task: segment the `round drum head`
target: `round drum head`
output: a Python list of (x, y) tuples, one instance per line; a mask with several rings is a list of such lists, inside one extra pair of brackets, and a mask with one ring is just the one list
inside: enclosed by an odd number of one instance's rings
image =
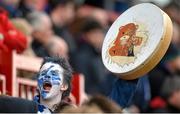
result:
[(170, 19), (167, 14), (162, 11), (161, 9), (154, 5), (149, 3), (143, 3), (137, 5), (130, 8), (118, 17), (117, 19), (112, 25), (107, 33), (103, 43), (102, 52), (102, 56), (103, 62), (106, 68), (110, 71), (117, 74), (120, 78), (129, 80), (138, 78), (138, 77), (142, 76), (148, 72), (155, 67), (164, 55), (167, 50), (171, 40), (172, 32), (172, 23)]

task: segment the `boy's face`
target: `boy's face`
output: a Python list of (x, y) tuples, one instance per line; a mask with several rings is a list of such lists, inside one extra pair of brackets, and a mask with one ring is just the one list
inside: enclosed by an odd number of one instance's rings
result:
[(60, 65), (50, 62), (48, 62), (44, 64), (40, 70), (39, 76), (38, 79), (38, 87), (40, 94), (40, 96), (44, 99), (50, 99), (58, 95), (58, 94), (62, 94), (63, 90), (63, 69)]

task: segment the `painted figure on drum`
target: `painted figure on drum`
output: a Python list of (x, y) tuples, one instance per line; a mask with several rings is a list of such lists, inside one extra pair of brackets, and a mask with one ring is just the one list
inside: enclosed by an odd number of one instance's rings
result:
[(142, 47), (146, 42), (148, 37), (146, 29), (146, 27), (142, 24), (129, 23), (125, 25), (120, 27), (116, 38), (115, 39), (109, 46), (109, 48), (107, 52), (108, 58), (114, 63), (118, 63), (116, 64), (121, 65), (128, 64), (134, 62), (135, 58), (136, 58), (136, 54), (139, 53)]
[(136, 25), (133, 23), (129, 23), (129, 24), (122, 26), (119, 28), (119, 32), (118, 35), (113, 44), (114, 44), (109, 50), (109, 54), (112, 56), (134, 56), (134, 46), (139, 46), (142, 42), (142, 37), (140, 37), (136, 36), (136, 32), (138, 28), (138, 25)]

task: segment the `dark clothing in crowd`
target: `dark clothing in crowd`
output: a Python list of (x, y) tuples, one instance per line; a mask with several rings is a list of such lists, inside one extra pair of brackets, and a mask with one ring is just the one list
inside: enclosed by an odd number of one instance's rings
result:
[[(179, 110), (167, 104), (167, 100), (166, 102), (163, 98), (162, 100), (163, 95), (162, 97), (163, 94), (161, 93), (163, 85), (164, 84), (166, 79), (171, 78), (175, 75), (176, 72), (171, 71), (171, 69), (169, 69), (167, 64), (169, 63), (177, 57), (178, 57), (178, 52), (176, 47), (172, 44), (171, 43), (166, 53), (158, 65), (148, 73), (150, 82), (151, 92), (151, 96), (152, 98), (149, 104), (150, 104), (149, 107), (148, 112), (157, 112), (155, 113), (163, 112), (164, 113), (177, 112), (175, 111), (179, 112)], [(175, 68), (174, 68), (172, 69), (177, 69)]]
[(162, 84), (163, 84), (165, 79), (170, 76), (173, 75), (174, 75), (175, 72), (173, 72), (167, 67), (167, 63), (174, 59), (178, 56), (178, 51), (176, 47), (172, 44), (171, 43), (166, 53), (158, 65), (154, 68), (148, 73), (149, 75), (150, 84), (151, 88), (151, 94), (152, 98), (157, 97), (155, 96), (160, 96), (160, 92)]
[[(170, 105), (168, 105), (163, 109), (161, 109), (161, 112), (164, 113), (179, 113), (180, 111), (180, 109), (174, 107)], [(159, 110), (159, 112), (160, 112), (160, 111)]]
[(94, 48), (88, 44), (87, 45), (86, 43), (82, 45), (76, 54), (73, 58), (73, 62), (72, 64), (75, 71), (82, 73), (85, 75), (85, 90), (88, 94), (93, 95), (99, 93), (106, 95), (110, 92), (113, 81), (114, 83), (115, 77), (106, 70), (102, 62), (100, 52), (99, 52)]
[(140, 110), (141, 112), (145, 112), (147, 109), (149, 105), (149, 101), (151, 100), (151, 97), (150, 85), (149, 80), (147, 74), (146, 76), (141, 77), (137, 87), (137, 89), (134, 95), (134, 97), (133, 97), (131, 102), (133, 102), (130, 104), (137, 106)]
[(139, 79), (133, 80), (127, 81), (129, 80), (123, 80), (119, 78), (113, 85), (113, 87), (109, 96), (110, 100), (111, 99), (118, 104), (123, 108), (130, 106), (135, 93), (137, 89), (138, 85), (139, 84), (141, 80)]
[(66, 42), (69, 48), (69, 50), (70, 54), (74, 53), (76, 51), (77, 47), (76, 42), (74, 38), (71, 33), (70, 33), (66, 27), (58, 27), (54, 25), (53, 28), (54, 31), (56, 35), (57, 35), (63, 38)]
[(180, 109), (178, 109), (172, 106), (167, 104), (167, 106), (160, 108), (154, 109), (150, 109), (149, 112), (152, 113), (179, 113), (180, 111)]
[(21, 0), (20, 4), (18, 8), (19, 11), (21, 11), (21, 17), (25, 17), (25, 18), (34, 10), (32, 8), (28, 7), (23, 4), (23, 0)]
[(123, 80), (119, 78), (113, 85), (112, 90), (109, 96), (110, 100), (111, 99), (118, 104), (123, 108), (125, 108), (129, 106), (133, 105), (137, 106), (140, 110), (141, 112), (145, 112), (147, 110), (149, 101), (150, 99), (150, 90), (148, 78), (147, 76), (144, 76), (138, 79), (132, 80)]
[(37, 113), (38, 109), (38, 107), (36, 106), (38, 106), (36, 102), (31, 101), (19, 98), (15, 98), (7, 96), (0, 96), (0, 113)]
[(0, 3), (0, 7), (4, 8), (9, 14), (10, 19), (11, 18), (18, 17), (22, 17), (22, 13), (21, 10), (17, 9), (15, 6), (9, 5), (4, 4), (1, 0)]
[(169, 74), (167, 70), (164, 69), (166, 68), (164, 68), (159, 65), (153, 69), (149, 74), (150, 83), (151, 89), (151, 94), (152, 98), (153, 98), (160, 95), (161, 88), (164, 81), (165, 81), (166, 77), (168, 77)]
[(36, 40), (35, 39), (32, 43), (32, 45), (31, 45), (34, 52), (38, 57), (45, 57), (49, 56), (47, 49), (44, 47), (43, 46), (41, 43)]

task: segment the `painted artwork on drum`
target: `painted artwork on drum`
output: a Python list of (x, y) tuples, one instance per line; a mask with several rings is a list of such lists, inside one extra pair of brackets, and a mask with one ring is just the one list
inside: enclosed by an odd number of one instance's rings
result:
[(108, 59), (110, 59), (109, 62), (112, 62), (117, 64), (121, 66), (125, 65), (126, 64), (133, 63), (135, 60), (138, 53), (140, 54), (140, 52), (142, 48), (146, 43), (148, 38), (148, 31), (146, 30), (146, 26), (143, 25), (145, 24), (135, 23), (129, 23), (119, 27), (119, 30), (116, 38), (110, 44), (108, 48), (107, 53)]

